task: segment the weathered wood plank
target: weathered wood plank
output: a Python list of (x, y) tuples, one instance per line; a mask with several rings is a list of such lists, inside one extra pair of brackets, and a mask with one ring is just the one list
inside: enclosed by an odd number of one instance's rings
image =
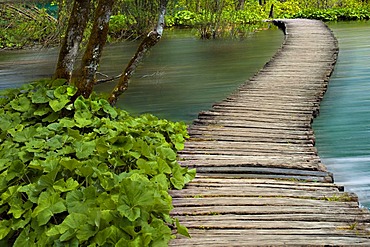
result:
[(352, 224), (359, 223), (369, 223), (370, 218), (369, 214), (358, 212), (354, 212), (345, 215), (341, 214), (319, 213), (310, 214), (306, 213), (288, 214), (246, 214), (242, 215), (228, 214), (217, 215), (217, 217), (214, 215), (195, 215), (197, 216), (189, 215), (181, 216), (176, 216), (181, 222), (186, 224), (192, 222), (217, 221), (229, 220), (230, 221), (269, 221), (273, 222), (278, 221), (291, 221), (318, 222), (339, 222)]
[(318, 115), (320, 103), (327, 88), (329, 79), (338, 54), (337, 42), (330, 31), (322, 22), (313, 20), (283, 20), (289, 30), (282, 47), (262, 69), (221, 102), (215, 103), (209, 111), (199, 112), (199, 116), (189, 128), (190, 140), (186, 142), (184, 151), (179, 152), (179, 161), (182, 166), (197, 168), (197, 177), (183, 190), (169, 192), (173, 199), (174, 210), (170, 213), (190, 229), (191, 239), (179, 236), (170, 242), (170, 246), (294, 246), (370, 246), (370, 215), (368, 210), (359, 208), (358, 198), (355, 194), (344, 192), (344, 187), (333, 183), (333, 176), (322, 163), (314, 146), (315, 138), (311, 126), (314, 117)]
[[(247, 188), (243, 189), (231, 187), (223, 188), (188, 188), (183, 191), (170, 191), (173, 198), (180, 197), (190, 198), (203, 197), (259, 197), (257, 196), (266, 197), (274, 197), (278, 198), (283, 197), (295, 198), (308, 199), (327, 200), (333, 198), (333, 199), (342, 197), (343, 193), (338, 192), (318, 191), (307, 191), (294, 189), (286, 190), (282, 189), (266, 188)], [(357, 196), (352, 199), (357, 201)]]

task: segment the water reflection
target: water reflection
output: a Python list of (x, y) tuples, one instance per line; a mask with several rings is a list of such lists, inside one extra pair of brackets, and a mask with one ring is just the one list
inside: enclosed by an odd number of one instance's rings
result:
[[(173, 120), (191, 122), (197, 115), (199, 111), (210, 108), (213, 103), (223, 99), (257, 71), (266, 63), (281, 45), (283, 36), (279, 30), (270, 30), (254, 34), (242, 41), (228, 40), (212, 40), (208, 41), (200, 40), (187, 31), (180, 31), (170, 33), (152, 50), (150, 55), (131, 80), (129, 89), (118, 102), (118, 106), (134, 113), (150, 112), (158, 116)], [(126, 64), (119, 55), (123, 52), (121, 46), (111, 46), (105, 55), (110, 61), (106, 64), (104, 59), (102, 66), (102, 71), (109, 71), (109, 73), (117, 73), (116, 68), (112, 64)], [(98, 89), (106, 90), (107, 84)]]
[[(257, 71), (265, 64), (281, 45), (283, 36), (279, 30), (274, 29), (252, 34), (243, 40), (212, 40), (206, 41), (198, 39), (188, 30), (167, 30), (163, 38), (144, 61), (132, 79), (128, 90), (120, 99), (116, 105), (132, 113), (137, 114), (148, 112), (172, 120), (190, 122), (196, 117), (199, 111), (207, 109), (215, 102), (223, 99)], [(54, 49), (14, 51), (0, 51), (0, 88), (13, 87), (37, 79), (51, 76), (55, 67), (58, 49)], [(112, 76), (120, 74), (138, 46), (138, 42), (125, 42), (107, 46), (104, 51), (100, 69), (102, 73)], [(115, 84), (114, 82), (96, 86), (99, 91), (109, 92)]]
[(315, 120), (314, 126), (319, 154), (323, 162), (334, 173), (335, 181), (338, 183), (344, 184), (346, 189), (357, 193), (362, 204), (367, 207), (370, 207), (370, 61), (370, 45), (368, 41), (370, 36), (370, 22), (342, 22), (340, 23), (333, 23), (329, 25), (338, 39), (340, 50), (337, 64), (334, 72), (331, 78), (328, 90), (321, 105), (321, 112), (319, 118)]

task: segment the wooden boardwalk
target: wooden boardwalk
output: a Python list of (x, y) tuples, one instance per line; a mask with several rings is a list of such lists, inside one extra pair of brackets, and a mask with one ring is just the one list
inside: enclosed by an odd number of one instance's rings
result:
[(320, 21), (299, 19), (301, 20), (282, 20), (286, 25), (288, 33), (282, 47), (267, 65), (234, 93), (207, 112), (201, 112), (189, 130), (190, 138), (180, 156), (182, 165), (197, 168), (197, 178), (183, 190), (171, 192), (175, 208), (172, 213), (188, 228), (192, 238), (179, 237), (170, 242), (170, 246), (303, 246), (370, 246), (370, 215), (367, 210), (359, 208), (356, 195), (344, 192), (342, 187), (333, 183), (333, 176), (320, 161), (314, 146), (315, 140), (311, 124), (314, 117), (318, 114), (320, 102), (326, 90), (329, 78), (336, 60), (338, 51), (336, 39), (328, 28)]

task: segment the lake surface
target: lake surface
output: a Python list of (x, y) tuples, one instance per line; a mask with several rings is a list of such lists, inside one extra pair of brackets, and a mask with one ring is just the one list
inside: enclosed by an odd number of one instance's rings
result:
[(320, 111), (320, 115), (314, 122), (314, 127), (316, 138), (316, 144), (318, 151), (323, 163), (334, 173), (335, 182), (345, 185), (345, 190), (355, 192), (359, 196), (361, 204), (366, 207), (370, 208), (370, 41), (370, 22), (342, 22), (329, 24), (338, 40), (340, 49), (338, 60), (333, 74), (331, 78), (328, 90), (321, 105)]
[[(281, 31), (275, 29), (254, 33), (241, 40), (200, 40), (189, 30), (165, 31), (163, 39), (155, 46), (134, 75), (130, 83), (129, 90), (120, 97), (116, 105), (134, 114), (145, 113), (149, 112), (161, 117), (176, 121), (184, 121), (189, 123), (196, 118), (199, 111), (209, 109), (213, 103), (224, 98), (255, 73), (266, 63), (282, 44), (283, 38)], [(13, 87), (40, 78), (51, 76), (55, 67), (58, 48), (28, 51), (0, 51), (0, 88)], [(111, 76), (120, 74), (128, 62), (138, 46), (138, 42), (124, 42), (107, 46), (104, 52), (100, 68), (100, 72)], [(98, 91), (109, 92), (113, 87), (115, 83), (111, 82), (96, 87)]]

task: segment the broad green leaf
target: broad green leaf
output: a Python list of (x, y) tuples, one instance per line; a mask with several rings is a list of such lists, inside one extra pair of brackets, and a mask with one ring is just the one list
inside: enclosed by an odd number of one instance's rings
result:
[(140, 217), (140, 211), (141, 211), (139, 207), (126, 205), (127, 204), (121, 204), (117, 209), (119, 213), (123, 216), (127, 217), (130, 221), (134, 221)]
[(37, 203), (39, 194), (41, 193), (42, 188), (37, 187), (37, 185), (35, 184), (29, 184), (25, 185), (19, 189), (19, 192), (23, 192), (27, 194), (29, 201), (31, 201), (33, 203)]
[(82, 111), (82, 112), (86, 111), (90, 111), (89, 107), (86, 103), (86, 100), (82, 97), (84, 96), (80, 96), (75, 100), (74, 104), (74, 108), (75, 106), (76, 111)]
[[(34, 127), (29, 127), (23, 128), (22, 124), (21, 126), (20, 124), (17, 129), (13, 129), (9, 130), (9, 133), (13, 136), (13, 140), (17, 142), (26, 142), (31, 141), (29, 140), (33, 138), (33, 136), (37, 134), (36, 128)], [(19, 127), (22, 126), (21, 128)]]
[(187, 171), (185, 175), (184, 182), (187, 183), (188, 183), (194, 179), (196, 175), (196, 169), (189, 169), (189, 170), (186, 168), (185, 168)]
[(57, 112), (53, 112), (51, 113), (44, 118), (43, 117), (42, 122), (52, 122), (56, 121), (59, 117), (59, 114)]
[(185, 183), (183, 174), (180, 166), (176, 166), (172, 169), (173, 175), (170, 179), (171, 182), (173, 186), (177, 189), (182, 189), (184, 187)]
[(40, 188), (44, 189), (48, 189), (52, 188), (56, 177), (58, 173), (58, 169), (55, 169), (44, 175), (40, 176), (39, 180), (37, 182), (37, 186)]
[(26, 247), (24, 246), (31, 247), (36, 247), (35, 241), (35, 237), (31, 235), (35, 235), (30, 232), (30, 228), (29, 226), (27, 227), (21, 231), (20, 235), (19, 235), (14, 243), (13, 247)]
[(77, 170), (76, 174), (81, 175), (79, 176), (87, 177), (85, 178), (92, 176), (94, 172), (94, 168), (85, 163), (84, 162), (83, 166), (79, 167)]
[(1, 171), (7, 168), (11, 165), (11, 159), (7, 158), (3, 158), (5, 159), (0, 159), (0, 171)]
[(175, 145), (176, 150), (178, 150), (179, 151), (184, 149), (184, 144), (185, 140), (183, 135), (181, 134), (174, 134), (176, 135), (171, 135), (171, 140)]
[(66, 98), (63, 98), (59, 99), (51, 100), (49, 103), (50, 106), (54, 112), (58, 112), (64, 108), (66, 104), (67, 105), (70, 101), (70, 99)]
[[(14, 219), (12, 223), (11, 229), (14, 230), (22, 229), (26, 227), (26, 225), (30, 222), (31, 218), (31, 214), (32, 212), (33, 211), (29, 210), (23, 215), (23, 217), (19, 219)], [(0, 227), (1, 229), (1, 225)]]
[(58, 123), (52, 123), (48, 125), (47, 124), (47, 129), (54, 131), (58, 131), (62, 130), (64, 126), (62, 125), (64, 124)]
[(104, 210), (114, 210), (116, 208), (116, 204), (112, 199), (112, 195), (107, 193), (108, 192), (104, 192), (100, 194), (97, 199), (97, 205), (100, 205), (100, 208)]
[(65, 192), (69, 191), (74, 190), (79, 187), (79, 183), (72, 178), (68, 178), (67, 181), (64, 181), (64, 179), (61, 179), (55, 182), (53, 186), (53, 188), (57, 191), (61, 192)]
[(97, 189), (92, 186), (91, 186), (82, 191), (78, 190), (74, 190), (67, 193), (66, 198), (66, 203), (68, 210), (69, 213), (86, 213), (90, 209), (96, 207), (96, 198), (97, 200), (96, 190)]
[(167, 160), (173, 161), (176, 160), (177, 156), (176, 154), (171, 148), (163, 146), (159, 146), (161, 147), (157, 147), (156, 151), (157, 153), (162, 159)]
[(33, 159), (34, 157), (33, 153), (31, 152), (29, 152), (24, 150), (19, 152), (18, 151), (18, 156), (21, 160), (24, 164), (25, 163)]
[(84, 159), (88, 157), (94, 153), (96, 145), (95, 141), (84, 141), (86, 142), (80, 141), (76, 141), (73, 143), (73, 147), (74, 145), (76, 151), (76, 155), (78, 159)]
[(88, 238), (86, 240), (91, 236), (88, 235), (94, 235), (94, 230), (86, 228), (86, 223), (87, 225), (88, 218), (85, 214), (77, 213), (70, 213), (58, 227), (48, 232), (49, 235), (57, 235), (55, 234), (57, 231), (61, 234), (60, 239), (62, 241), (66, 241), (74, 237), (75, 236), (79, 237), (82, 239)]
[(59, 149), (63, 147), (66, 142), (68, 138), (68, 136), (64, 135), (56, 135), (52, 137), (51, 137), (46, 144), (48, 148), (48, 149), (53, 150)]
[(118, 228), (114, 225), (112, 225), (110, 226), (105, 228), (97, 233), (94, 239), (98, 245), (99, 246), (104, 246), (105, 244), (109, 244), (113, 245), (117, 243), (122, 239), (129, 239), (129, 236), (124, 232)]
[(13, 113), (1, 114), (0, 123), (0, 128), (1, 130), (6, 131), (12, 128), (14, 128), (21, 123), (20, 113), (16, 112)]
[(158, 165), (158, 169), (160, 174), (162, 173), (167, 174), (171, 174), (172, 171), (170, 166), (168, 165), (166, 161), (158, 157), (157, 159)]
[(117, 115), (117, 111), (109, 104), (109, 102), (103, 99), (99, 100), (99, 102), (102, 106), (103, 104), (103, 110), (113, 118), (116, 118), (118, 114)]
[(66, 79), (56, 79), (52, 81), (52, 86), (55, 87), (59, 87), (64, 85), (68, 82), (67, 81)]
[(21, 112), (25, 112), (29, 110), (31, 106), (31, 102), (27, 97), (23, 96), (19, 98), (17, 98), (15, 99), (10, 102), (10, 106), (15, 110)]
[(78, 127), (85, 127), (91, 125), (93, 122), (92, 118), (93, 116), (89, 110), (85, 110), (87, 111), (76, 111), (74, 115), (74, 118)]
[[(53, 180), (51, 181), (54, 181), (60, 169), (59, 160), (59, 158), (55, 158), (51, 156), (50, 156), (45, 159), (46, 160), (41, 161), (41, 165), (43, 168), (45, 173), (49, 173), (45, 176), (47, 176)], [(39, 182), (41, 179), (40, 177), (40, 179)]]
[(18, 160), (16, 160), (12, 162), (12, 163), (9, 167), (7, 171), (7, 173), (6, 177), (7, 181), (9, 181), (17, 177), (17, 178), (21, 177), (19, 176), (24, 173), (25, 166), (24, 163)]
[(74, 120), (75, 119), (62, 118), (64, 119), (60, 119), (59, 123), (64, 127), (71, 128), (73, 128), (76, 124)]
[(63, 85), (58, 87), (54, 90), (54, 94), (55, 98), (61, 99), (65, 99), (68, 98), (67, 91), (68, 86), (67, 85)]
[(155, 175), (158, 173), (158, 163), (155, 161), (149, 161), (142, 159), (138, 159), (136, 163), (138, 168), (144, 171), (146, 174)]
[(72, 86), (68, 86), (67, 89), (67, 94), (68, 96), (72, 96), (76, 94), (77, 90), (77, 88)]
[(75, 190), (68, 192), (66, 196), (66, 203), (68, 210), (69, 213), (73, 213), (73, 212), (77, 213), (82, 212), (86, 209), (85, 208), (83, 204), (84, 196), (82, 191), (80, 190)]
[[(48, 93), (47, 92), (46, 88), (40, 87), (33, 93), (31, 99), (33, 104), (34, 103), (39, 103), (37, 104), (45, 103), (49, 102), (50, 99), (49, 98), (46, 93)], [(46, 107), (44, 106), (40, 106), (40, 108), (42, 108), (46, 109)]]
[(166, 175), (162, 174), (159, 174), (155, 176), (151, 179), (151, 181), (160, 186), (161, 190), (163, 190), (167, 191), (169, 187), (168, 179), (167, 179)]
[(38, 206), (33, 210), (32, 215), (33, 218), (36, 218), (39, 226), (46, 224), (54, 214), (60, 213), (66, 211), (65, 203), (63, 199), (60, 197), (59, 193), (54, 192), (53, 194), (50, 189), (41, 193), (38, 200)]
[(32, 208), (33, 204), (33, 203), (29, 201), (23, 202), (23, 201), (20, 197), (20, 195), (16, 196), (13, 196), (9, 202), (8, 203), (10, 207), (8, 214), (12, 214), (15, 219), (19, 219), (23, 214)]
[(27, 151), (30, 152), (34, 152), (38, 153), (39, 152), (46, 147), (46, 140), (40, 139), (32, 139), (28, 142), (26, 142), (26, 146), (25, 146)]
[(76, 230), (72, 228), (69, 229), (62, 234), (59, 239), (60, 240), (63, 242), (66, 241), (70, 240), (75, 237), (76, 233)]
[(80, 225), (78, 230), (76, 236), (80, 241), (81, 242), (87, 241), (87, 240), (95, 235), (97, 231), (97, 229), (93, 226), (84, 222), (84, 223)]
[(175, 221), (177, 230), (177, 232), (180, 234), (189, 238), (191, 238), (191, 237), (188, 232), (188, 229), (184, 226), (181, 224), (180, 223), (178, 219), (176, 217)]
[(82, 162), (76, 159), (72, 159), (67, 157), (65, 157), (61, 159), (60, 164), (64, 167), (71, 171), (73, 171), (73, 170), (82, 166)]
[(9, 233), (11, 231), (11, 227), (10, 226), (12, 222), (9, 220), (2, 219), (0, 222), (0, 240), (4, 239)]

